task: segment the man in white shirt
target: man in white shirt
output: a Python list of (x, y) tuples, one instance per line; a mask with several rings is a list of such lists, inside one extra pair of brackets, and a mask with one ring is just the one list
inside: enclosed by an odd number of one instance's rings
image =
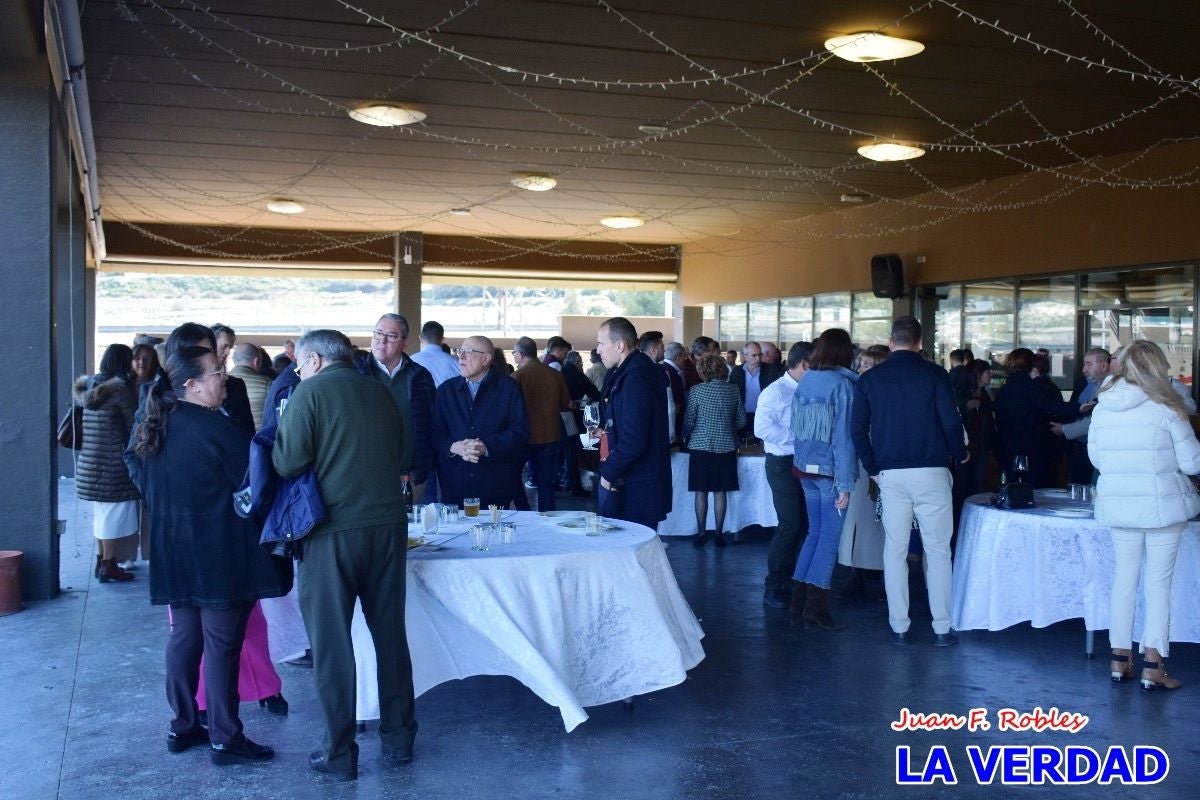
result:
[(778, 519), (778, 523), (769, 546), (763, 603), (772, 608), (787, 608), (791, 593), (789, 586), (800, 547), (807, 533), (808, 523), (804, 496), (799, 482), (792, 472), (794, 441), (791, 425), (792, 400), (798, 383), (802, 379), (813, 350), (812, 342), (796, 342), (789, 351), (786, 371), (762, 391), (758, 398), (754, 426), (754, 435), (763, 441), (765, 450), (765, 469)]
[(460, 374), (458, 360), (443, 350), (444, 330), (443, 326), (434, 320), (424, 324), (420, 332), (421, 347), (419, 352), (411, 356), (412, 360), (424, 367), (431, 373), (436, 387)]

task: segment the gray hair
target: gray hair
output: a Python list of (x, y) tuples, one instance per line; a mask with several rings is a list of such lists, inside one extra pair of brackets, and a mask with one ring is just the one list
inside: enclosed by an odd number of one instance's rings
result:
[(260, 356), (260, 350), (256, 345), (249, 343), (245, 343), (235, 346), (233, 353), (233, 363), (236, 365), (248, 365), (256, 358)]
[(410, 329), (409, 324), (406, 318), (402, 315), (395, 313), (385, 313), (380, 317), (380, 321), (386, 319), (397, 323), (401, 329), (402, 338), (409, 339)]
[(1086, 350), (1084, 356), (1094, 356), (1106, 361), (1107, 361), (1113, 356), (1109, 351), (1103, 348), (1097, 347)]
[(750, 347), (753, 346), (758, 346), (761, 354), (763, 348), (759, 343), (755, 341), (750, 341), (743, 344), (741, 350), (743, 357), (747, 354)]
[(329, 329), (321, 329), (307, 332), (296, 341), (296, 354), (315, 352), (324, 360), (333, 363), (342, 362), (349, 363), (353, 361), (354, 348), (349, 339), (340, 331)]
[(513, 348), (513, 351), (529, 358), (535, 358), (537, 354), (537, 347), (536, 343), (531, 337), (523, 336), (518, 339)]
[(684, 346), (678, 342), (673, 341), (665, 346), (664, 357), (667, 360), (674, 361), (677, 357), (685, 352)]

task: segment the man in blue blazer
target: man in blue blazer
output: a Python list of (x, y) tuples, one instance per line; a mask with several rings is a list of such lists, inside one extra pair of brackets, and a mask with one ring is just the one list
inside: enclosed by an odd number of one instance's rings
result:
[(489, 338), (472, 335), (455, 353), (459, 358), (460, 376), (446, 381), (437, 388), (431, 437), (437, 460), (437, 474), (443, 502), (460, 505), (464, 497), (479, 497), (483, 508), (493, 503), (504, 508), (516, 499), (516, 493), (521, 490), (520, 473), (527, 456), (530, 429), (521, 388), (511, 377), (492, 368), (495, 350)]
[(655, 529), (670, 511), (672, 494), (667, 407), (668, 378), (646, 354), (639, 351), (636, 330), (626, 318), (616, 317), (603, 322), (598, 331), (597, 350), (608, 372), (601, 402), (601, 428), (605, 440), (601, 446), (599, 511), (602, 516), (625, 520)]

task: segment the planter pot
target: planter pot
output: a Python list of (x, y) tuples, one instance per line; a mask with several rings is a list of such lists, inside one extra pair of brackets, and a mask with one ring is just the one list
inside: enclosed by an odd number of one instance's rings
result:
[(16, 613), (21, 610), (21, 584), (20, 575), (21, 571), (22, 551), (0, 550), (0, 616)]

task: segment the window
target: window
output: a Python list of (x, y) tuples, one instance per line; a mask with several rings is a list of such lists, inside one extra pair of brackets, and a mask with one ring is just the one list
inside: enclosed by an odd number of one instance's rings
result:
[(779, 311), (779, 336), (781, 349), (785, 347), (800, 341), (813, 341), (813, 297), (795, 297), (781, 300)]
[(851, 298), (849, 293), (819, 294), (815, 299), (814, 335), (818, 335), (825, 330), (832, 328), (840, 328), (850, 331), (850, 314)]
[(1020, 281), (1019, 289), (1017, 345), (1034, 350), (1044, 348), (1049, 352), (1051, 364), (1051, 378), (1060, 389), (1069, 391), (1073, 388), (1076, 372), (1075, 340), (1076, 328), (1075, 276), (1060, 276), (1051, 278)]
[(890, 336), (893, 308), (892, 299), (875, 297), (871, 292), (854, 293), (852, 300), (852, 327), (850, 331), (852, 341), (859, 346), (865, 348), (874, 344), (886, 344)]
[(747, 340), (747, 304), (742, 302), (737, 304), (721, 304), (718, 309), (718, 340), (730, 344), (735, 343), (739, 344)]
[(748, 305), (748, 324), (747, 339), (753, 341), (766, 341), (777, 343), (779, 336), (779, 300), (767, 300), (765, 301), (751, 301)]
[(933, 358), (945, 368), (949, 368), (949, 352), (962, 347), (962, 290), (959, 285), (937, 287), (935, 291), (938, 298), (934, 318), (935, 336)]
[(964, 290), (963, 320), (964, 324), (963, 347), (971, 349), (976, 357), (994, 364), (1002, 363), (1005, 356), (1013, 349), (1015, 340), (1015, 292), (1012, 282), (987, 282), (965, 285)]

